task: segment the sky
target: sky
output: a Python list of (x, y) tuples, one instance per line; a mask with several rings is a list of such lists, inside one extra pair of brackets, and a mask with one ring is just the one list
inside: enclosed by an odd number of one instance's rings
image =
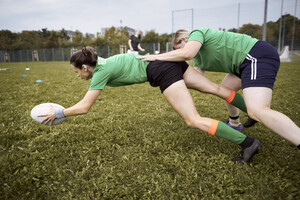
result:
[[(144, 33), (152, 30), (160, 34), (166, 33), (170, 34), (180, 28), (192, 29), (199, 28), (227, 29), (234, 28), (238, 28), (245, 24), (249, 23), (262, 25), (264, 17), (264, 6), (265, 0), (143, 0), (139, 1), (129, 0), (0, 0), (0, 30), (9, 30), (13, 32), (20, 32), (24, 30), (40, 30), (44, 28), (51, 30), (59, 31), (63, 28), (67, 30), (79, 31), (83, 33), (90, 33), (94, 34), (101, 32), (101, 28), (127, 26), (134, 29), (141, 29)], [(268, 0), (268, 10), (267, 21), (277, 21), (281, 15), (281, 6), (282, 0)], [(296, 17), (300, 19), (300, 1), (297, 1), (297, 6), (295, 7), (296, 0), (284, 0), (283, 9), (283, 14), (289, 14), (294, 15), (296, 7)]]

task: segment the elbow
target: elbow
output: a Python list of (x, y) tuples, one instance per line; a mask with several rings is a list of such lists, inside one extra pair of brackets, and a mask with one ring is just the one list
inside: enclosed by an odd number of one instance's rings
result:
[(190, 60), (194, 58), (193, 56), (189, 55), (185, 55), (183, 56), (184, 60)]
[(89, 108), (87, 107), (83, 109), (83, 114), (87, 114), (89, 112)]
[(79, 114), (87, 114), (89, 112), (89, 108), (87, 107), (83, 107), (79, 110)]
[(195, 56), (195, 55), (188, 51), (185, 51), (182, 55), (182, 56), (184, 59), (185, 60), (190, 60), (194, 58)]
[(88, 109), (84, 109), (82, 112), (82, 114), (87, 114), (89, 110)]

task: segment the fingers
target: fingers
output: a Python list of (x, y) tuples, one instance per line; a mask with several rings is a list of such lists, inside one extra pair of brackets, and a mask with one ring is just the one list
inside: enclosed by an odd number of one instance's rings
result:
[(41, 116), (45, 117), (40, 123), (44, 125), (50, 124), (49, 125), (51, 126), (52, 125), (54, 120), (56, 119), (48, 115), (43, 115)]
[(142, 60), (146, 57), (144, 56), (140, 56), (135, 58)]
[(46, 114), (42, 114), (37, 116), (38, 117), (45, 117), (40, 123), (44, 125), (47, 125), (49, 122), (50, 127), (52, 125), (54, 120), (55, 120), (56, 116), (55, 118), (55, 109), (53, 105), (50, 105), (50, 113)]
[(152, 57), (144, 56), (139, 56), (141, 57), (137, 57), (135, 58), (139, 59), (143, 61), (154, 61), (155, 59), (150, 58)]
[(50, 121), (50, 126), (51, 126), (55, 118), (53, 119), (52, 120), (51, 116), (47, 115), (40, 115), (36, 117), (46, 117), (39, 123), (45, 125), (47, 125)]

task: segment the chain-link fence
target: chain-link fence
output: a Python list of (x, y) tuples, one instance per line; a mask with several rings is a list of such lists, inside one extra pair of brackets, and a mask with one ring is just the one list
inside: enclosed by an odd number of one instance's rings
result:
[[(0, 53), (0, 62), (21, 62), (44, 61), (68, 61), (73, 53), (82, 48), (81, 46), (77, 48), (61, 48), (41, 49), (33, 50), (29, 49), (21, 50), (9, 50), (11, 51), (1, 50)], [(98, 46), (94, 47), (95, 51), (97, 52), (98, 56), (105, 58), (118, 54), (123, 53), (127, 53), (128, 47), (125, 45), (119, 45), (115, 46)], [(140, 52), (141, 55), (148, 53), (153, 54), (161, 53), (160, 50), (160, 43), (152, 43), (150, 44), (142, 44), (142, 46), (145, 50), (145, 52)]]
[[(263, 0), (253, 1), (247, 0), (247, 2), (243, 1), (238, 1), (234, 4), (225, 6), (219, 6), (207, 7), (209, 6), (204, 4), (196, 5), (192, 9), (172, 10), (172, 31), (174, 32), (179, 29), (188, 29), (190, 30), (200, 28), (211, 28), (216, 30), (223, 29), (227, 30), (234, 28), (238, 29), (245, 24), (254, 24), (263, 25), (264, 21), (264, 15), (265, 1)], [(300, 3), (296, 4), (296, 0), (268, 0), (267, 13), (267, 22), (273, 21), (274, 22), (281, 18), (282, 15), (289, 14), (298, 18), (300, 18)]]
[[(24, 50), (12, 50), (8, 51), (4, 50), (0, 50), (0, 62), (23, 62), (46, 61), (68, 61), (73, 53), (82, 48), (58, 48), (44, 49), (32, 50), (28, 49)], [(100, 57), (107, 58), (114, 55), (122, 53), (127, 53), (127, 46), (123, 45), (117, 46), (98, 46), (94, 47), (95, 50)], [(138, 52), (142, 55), (149, 53), (152, 54), (156, 54), (161, 53), (168, 52), (173, 50), (172, 42), (167, 42), (165, 47), (165, 51), (161, 51), (160, 45), (159, 43), (145, 44), (141, 45), (145, 50), (145, 52)], [(294, 46), (293, 51), (289, 51), (290, 55), (295, 54), (299, 54), (300, 50), (300, 45)], [(288, 47), (291, 41), (286, 41), (285, 43)], [(273, 46), (277, 49), (276, 42)], [(278, 53), (280, 54), (283, 52), (281, 51)]]

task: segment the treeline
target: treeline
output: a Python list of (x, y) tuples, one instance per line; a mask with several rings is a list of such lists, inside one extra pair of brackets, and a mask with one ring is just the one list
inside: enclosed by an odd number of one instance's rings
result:
[[(23, 31), (20, 33), (14, 33), (8, 30), (0, 30), (0, 50), (9, 50), (32, 49), (57, 48), (80, 47), (87, 45), (90, 46), (104, 46), (127, 45), (129, 34), (125, 28), (120, 30), (112, 27), (106, 31), (103, 37), (98, 33), (95, 38), (91, 38), (88, 34), (83, 35), (80, 31), (76, 31), (71, 41), (65, 29), (58, 31), (50, 31), (46, 28), (36, 31)], [(282, 41), (284, 41), (285, 45), (290, 45), (293, 35), (293, 28), (294, 20), (295, 18), (294, 41), (294, 47), (300, 49), (300, 19), (288, 14), (283, 16), (282, 17)], [(172, 34), (162, 34), (160, 35), (153, 30), (147, 32), (143, 35), (141, 43), (160, 43), (161, 51), (165, 50), (166, 42), (172, 42)], [(230, 29), (227, 31), (243, 33), (262, 40), (262, 35), (263, 25), (245, 24), (238, 31), (235, 29)], [(267, 22), (267, 41), (273, 45), (278, 46), (279, 29), (280, 25), (280, 18), (275, 22)]]

